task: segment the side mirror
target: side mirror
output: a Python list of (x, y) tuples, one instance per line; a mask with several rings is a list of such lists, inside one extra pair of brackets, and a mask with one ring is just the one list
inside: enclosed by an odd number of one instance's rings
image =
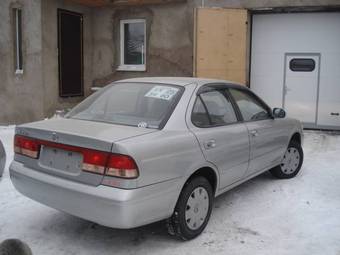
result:
[(284, 118), (286, 117), (286, 113), (284, 109), (280, 108), (274, 108), (272, 112), (273, 113), (273, 117), (276, 118)]

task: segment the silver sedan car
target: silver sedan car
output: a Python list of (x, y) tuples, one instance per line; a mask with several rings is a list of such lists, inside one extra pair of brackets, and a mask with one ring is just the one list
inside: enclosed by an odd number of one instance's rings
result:
[(131, 228), (166, 219), (169, 233), (185, 240), (191, 239), (199, 235), (207, 225), (211, 212), (214, 198), (242, 183), (268, 170), (277, 178), (293, 178), (299, 171), (303, 161), (302, 140), (303, 136), (300, 121), (286, 118), (284, 110), (277, 108), (271, 109), (257, 96), (247, 88), (227, 81), (192, 78), (140, 78), (119, 81), (115, 82), (96, 92), (70, 111), (65, 117), (47, 120), (21, 125), (16, 128), (15, 143), (15, 156), (10, 168), (11, 179), (16, 189), (26, 196), (49, 206), (76, 216), (114, 228)]

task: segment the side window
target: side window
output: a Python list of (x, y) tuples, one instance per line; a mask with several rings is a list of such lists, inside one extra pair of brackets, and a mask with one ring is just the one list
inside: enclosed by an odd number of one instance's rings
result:
[(249, 94), (240, 90), (234, 89), (229, 89), (230, 92), (239, 108), (245, 122), (246, 121), (250, 121), (261, 120), (270, 118), (270, 115), (267, 109), (255, 98)]
[[(193, 112), (192, 120), (195, 125), (200, 127), (215, 126), (223, 125), (237, 122), (237, 118), (232, 105), (230, 101), (225, 96), (222, 91), (212, 91), (206, 92), (201, 94), (196, 101)], [(204, 123), (204, 125), (201, 124)]]

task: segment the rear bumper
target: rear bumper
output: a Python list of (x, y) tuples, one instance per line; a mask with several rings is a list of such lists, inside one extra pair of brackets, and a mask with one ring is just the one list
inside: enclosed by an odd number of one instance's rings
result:
[(110, 227), (117, 228), (133, 228), (170, 217), (171, 216), (181, 189), (181, 179), (176, 179), (136, 189), (127, 190), (109, 187), (100, 185), (96, 187), (74, 182), (57, 177), (42, 173), (26, 167), (21, 163), (13, 161), (10, 167), (10, 174), (12, 182), (16, 189), (25, 196), (51, 207), (79, 217), (91, 221)]

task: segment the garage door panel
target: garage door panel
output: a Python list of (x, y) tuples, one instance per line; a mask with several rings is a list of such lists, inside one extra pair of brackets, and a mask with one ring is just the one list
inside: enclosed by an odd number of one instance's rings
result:
[(338, 52), (323, 52), (321, 58), (321, 65), (320, 67), (321, 71), (320, 75), (324, 77), (329, 76), (334, 76), (334, 74), (340, 74), (340, 51), (336, 51)]
[(318, 119), (318, 124), (321, 125), (333, 126), (334, 125), (339, 125), (340, 119), (340, 93), (333, 93), (337, 89), (333, 86), (340, 86), (340, 72), (339, 75), (331, 77), (323, 76), (320, 77), (320, 84), (322, 81), (323, 89), (319, 91), (319, 96)]
[[(275, 76), (277, 75), (281, 75), (281, 81), (282, 79), (283, 75), (282, 73), (284, 69), (284, 56), (282, 56), (281, 52), (280, 54), (270, 53), (262, 54), (258, 54), (254, 53), (252, 57), (256, 59), (256, 62), (252, 61), (251, 68), (252, 74), (257, 75), (265, 75), (265, 76), (274, 74), (275, 72)], [(261, 63), (262, 64), (257, 64), (257, 63)]]
[[(294, 116), (307, 123), (313, 122), (310, 127), (316, 127), (331, 126), (335, 129), (340, 129), (340, 118), (335, 115), (331, 115), (331, 112), (337, 113), (334, 109), (340, 110), (340, 65), (340, 13), (336, 12), (332, 13), (321, 13), (255, 14), (253, 17), (252, 31), (250, 87), (271, 104), (276, 102), (281, 98), (285, 99), (286, 93), (289, 97), (290, 105), (284, 106), (288, 112), (288, 117), (292, 111)], [(317, 74), (313, 77), (308, 78), (308, 73), (302, 72), (290, 73), (288, 78), (286, 70), (290, 67), (284, 66), (285, 57), (290, 54), (296, 54), (297, 57), (302, 58), (305, 56), (319, 56), (317, 70)], [(289, 86), (293, 86), (295, 88), (289, 91)], [(310, 111), (315, 111), (314, 118)], [(309, 114), (311, 116), (307, 119), (304, 117)]]
[(282, 82), (282, 79), (275, 75), (270, 75), (272, 76), (253, 76), (252, 78), (252, 82), (257, 82), (255, 83), (259, 85), (257, 87), (252, 89), (256, 94), (261, 95), (262, 99), (272, 108), (277, 107), (282, 107), (282, 93), (283, 84), (281, 84), (282, 86), (276, 86)]

